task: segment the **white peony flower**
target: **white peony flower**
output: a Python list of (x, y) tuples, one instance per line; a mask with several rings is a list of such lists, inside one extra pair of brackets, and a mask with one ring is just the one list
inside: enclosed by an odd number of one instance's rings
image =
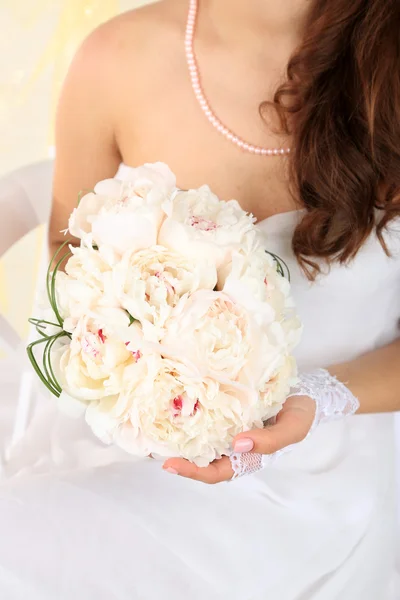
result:
[(68, 229), (70, 234), (75, 237), (80, 239), (83, 238), (91, 233), (92, 225), (93, 220), (98, 216), (102, 208), (111, 203), (110, 200), (107, 196), (102, 196), (93, 192), (89, 192), (80, 199), (78, 206), (74, 209), (69, 218)]
[(84, 196), (72, 214), (69, 221), (69, 232), (74, 236), (80, 238), (86, 238), (98, 246), (105, 245), (120, 254), (128, 250), (138, 250), (157, 243), (158, 232), (165, 215), (161, 207), (162, 203), (169, 199), (175, 188), (175, 177), (167, 167), (161, 163), (157, 163), (129, 171), (129, 179), (125, 178), (124, 182), (114, 179), (101, 181), (95, 186), (94, 191)]
[[(141, 456), (147, 456), (151, 453), (166, 457), (181, 456), (194, 462), (199, 466), (205, 466), (215, 459), (229, 453), (233, 438), (241, 431), (250, 426), (247, 398), (231, 386), (222, 384), (208, 378), (203, 378), (200, 373), (177, 362), (162, 358), (154, 354), (142, 356), (135, 366), (128, 367), (125, 380), (126, 389), (118, 397), (105, 399), (95, 403), (91, 403), (86, 412), (86, 420), (96, 435), (108, 443), (114, 442), (130, 453)], [(128, 373), (130, 381), (128, 386)]]
[[(113, 336), (112, 328), (96, 319), (85, 317), (79, 321), (73, 333), (69, 344), (61, 347), (53, 356), (58, 360), (54, 365), (57, 378), (63, 390), (67, 395), (84, 402), (95, 400), (120, 393), (122, 386), (125, 369), (136, 360), (122, 339)], [(122, 326), (125, 322), (126, 317), (121, 314), (119, 325)]]
[(283, 354), (291, 351), (299, 343), (303, 328), (302, 324), (296, 313), (291, 312), (281, 321), (275, 321), (267, 326), (266, 330), (271, 343)]
[(68, 260), (64, 272), (57, 272), (55, 289), (57, 305), (61, 316), (64, 320), (64, 330), (72, 332), (80, 318), (97, 307), (119, 307), (118, 302), (113, 293), (112, 285), (112, 267), (104, 258), (100, 252), (84, 245), (76, 248), (71, 247), (72, 256)]
[(184, 297), (172, 312), (165, 326), (165, 335), (162, 340), (163, 352), (189, 360), (199, 368), (204, 375), (223, 376), (230, 380), (235, 380), (243, 368), (251, 359), (252, 349), (259, 346), (258, 338), (262, 333), (259, 328), (255, 328), (249, 313), (223, 293), (203, 289), (194, 293), (188, 298)]
[(55, 285), (57, 307), (64, 324), (65, 331), (72, 332), (75, 328), (80, 318), (97, 305), (101, 297), (101, 290), (98, 288), (86, 283), (84, 279), (73, 279), (63, 272), (58, 272), (56, 278), (56, 287)]
[(148, 323), (155, 326), (154, 335), (159, 336), (158, 330), (162, 328), (172, 309), (178, 302), (181, 297), (202, 288), (213, 288), (217, 282), (216, 270), (213, 264), (208, 264), (201, 260), (189, 259), (184, 256), (159, 246), (154, 246), (140, 251), (126, 253), (114, 270), (114, 289), (121, 306), (127, 310), (133, 317), (141, 322), (147, 334), (151, 336), (150, 328), (146, 327)]
[(247, 310), (260, 327), (264, 330), (268, 337), (270, 345), (275, 348), (277, 355), (286, 356), (298, 344), (302, 331), (302, 325), (295, 311), (295, 306), (290, 291), (290, 285), (288, 280), (279, 274), (272, 256), (260, 249), (248, 254), (234, 253), (231, 262), (219, 271), (219, 279), (217, 287)]
[(261, 326), (270, 324), (275, 320), (281, 321), (287, 309), (292, 309), (294, 305), (290, 293), (290, 285), (287, 279), (283, 277), (277, 272), (276, 265), (272, 257), (261, 248), (248, 253), (236, 252), (232, 255), (232, 261), (219, 270), (217, 289), (222, 291), (235, 301), (238, 302), (250, 312)]
[(147, 202), (151, 204), (159, 204), (166, 200), (176, 188), (176, 177), (166, 164), (159, 162), (148, 164), (135, 168), (124, 167), (123, 176), (119, 176), (119, 179), (130, 184), (133, 188), (136, 195), (143, 198), (147, 198)]
[(189, 257), (202, 257), (213, 262), (218, 267), (230, 260), (231, 253), (235, 250), (252, 244), (257, 235), (254, 226), (254, 218), (243, 210), (236, 201), (232, 200), (227, 202), (221, 201), (213, 194), (206, 185), (196, 190), (178, 193), (168, 201), (164, 203), (163, 207), (168, 216), (162, 224), (158, 238), (158, 243)]
[(282, 359), (282, 364), (276, 371), (272, 377), (268, 375), (264, 382), (260, 386), (259, 403), (257, 410), (262, 422), (278, 414), (282, 408), (291, 388), (296, 384), (297, 378), (297, 368), (295, 359), (291, 356), (287, 356)]
[[(276, 415), (279, 411), (293, 382), (295, 363), (289, 353), (290, 349), (287, 338), (279, 340), (266, 328), (260, 327), (254, 320), (252, 315), (224, 294), (212, 291), (200, 290), (188, 298), (183, 298), (174, 310), (165, 327), (166, 334), (161, 342), (161, 351), (163, 355), (197, 369), (205, 378), (210, 377), (219, 382), (231, 385), (238, 392), (247, 397), (247, 405), (252, 414), (249, 423), (255, 427), (262, 427), (265, 420)], [(268, 389), (268, 402), (260, 402), (260, 394), (264, 397)], [(277, 380), (280, 384), (279, 388), (274, 384)]]

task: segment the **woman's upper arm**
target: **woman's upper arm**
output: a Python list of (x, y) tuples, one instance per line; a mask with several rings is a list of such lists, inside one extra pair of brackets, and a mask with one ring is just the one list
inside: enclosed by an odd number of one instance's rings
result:
[(55, 170), (53, 186), (53, 202), (50, 226), (50, 244), (55, 246), (64, 240), (60, 232), (67, 227), (68, 217), (77, 203), (79, 194), (83, 190), (93, 189), (94, 184), (101, 180), (115, 175), (120, 159), (114, 136), (115, 126), (114, 120), (115, 108), (112, 95), (113, 86), (113, 40), (106, 26), (93, 33), (83, 44), (73, 61), (63, 87), (58, 107), (56, 122), (56, 149)]

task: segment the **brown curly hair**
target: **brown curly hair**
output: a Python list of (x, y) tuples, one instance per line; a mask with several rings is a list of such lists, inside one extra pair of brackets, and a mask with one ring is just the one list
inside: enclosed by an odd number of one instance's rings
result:
[[(305, 216), (295, 230), (292, 245), (299, 263), (310, 278), (314, 278), (320, 270), (321, 261), (346, 263), (353, 258), (374, 228), (386, 252), (383, 231), (392, 218), (400, 215), (400, 0), (314, 0), (302, 43), (288, 64), (287, 79), (276, 92), (273, 105), (277, 108), (284, 131), (292, 135), (294, 148), (291, 160), (291, 180), (294, 193), (306, 210)], [(375, 214), (377, 208), (383, 212), (377, 221)], [(270, 103), (261, 105), (262, 115)]]

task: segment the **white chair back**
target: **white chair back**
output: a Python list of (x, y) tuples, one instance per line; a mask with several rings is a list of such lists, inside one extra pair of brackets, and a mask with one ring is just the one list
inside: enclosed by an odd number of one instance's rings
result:
[(0, 257), (21, 238), (40, 224), (48, 222), (51, 208), (53, 165), (53, 161), (44, 161), (23, 167), (0, 178)]
[[(52, 194), (53, 161), (44, 161), (23, 167), (0, 178), (0, 259), (17, 242), (40, 224), (48, 223), (50, 215)], [(26, 343), (8, 321), (4, 315), (0, 313), (0, 348), (7, 357), (0, 361), (0, 386), (9, 391), (1, 406), (2, 418), (7, 414), (7, 420), (12, 419), (11, 423), (3, 424), (3, 432), (6, 428), (10, 434), (11, 440), (0, 441), (0, 454), (7, 455), (5, 444), (7, 443), (8, 449), (24, 435), (31, 406), (34, 383), (34, 374), (28, 365), (24, 348)], [(47, 248), (43, 247), (39, 273), (41, 278), (47, 262)]]
[[(40, 224), (48, 222), (51, 208), (51, 194), (53, 170), (53, 161), (44, 161), (23, 167), (0, 178), (0, 259), (17, 242)], [(8, 353), (18, 347), (21, 341), (18, 334), (6, 320), (4, 315), (0, 315), (0, 347)]]

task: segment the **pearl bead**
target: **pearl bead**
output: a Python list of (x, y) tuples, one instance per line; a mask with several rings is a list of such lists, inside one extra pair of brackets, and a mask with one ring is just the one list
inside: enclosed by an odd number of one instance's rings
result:
[(252, 145), (238, 137), (223, 124), (215, 114), (211, 108), (201, 86), (199, 73), (193, 46), (194, 37), (198, 8), (198, 0), (190, 0), (187, 21), (184, 45), (186, 58), (194, 94), (207, 119), (215, 129), (230, 141), (243, 150), (254, 154), (263, 156), (282, 155), (290, 153), (290, 148), (271, 149)]

